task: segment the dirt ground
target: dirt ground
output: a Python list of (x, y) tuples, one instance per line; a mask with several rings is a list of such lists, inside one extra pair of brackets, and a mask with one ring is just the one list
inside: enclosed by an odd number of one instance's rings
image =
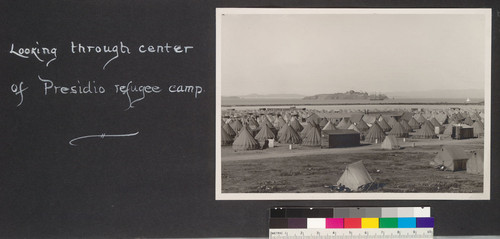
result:
[(231, 147), (221, 147), (221, 169), (222, 193), (338, 193), (333, 187), (341, 176), (347, 164), (362, 160), (375, 183), (368, 192), (398, 192), (409, 193), (413, 192), (470, 193), (483, 192), (483, 175), (468, 174), (464, 171), (449, 172), (439, 170), (430, 165), (442, 145), (460, 145), (469, 156), (473, 150), (483, 149), (484, 140), (480, 138), (461, 140), (453, 140), (449, 138), (443, 139), (408, 139), (404, 143), (402, 139), (398, 139), (402, 149), (396, 150), (382, 150), (379, 144), (362, 143), (360, 147), (326, 149), (296, 145), (290, 150), (288, 145), (278, 145), (274, 148), (262, 150), (242, 151), (235, 152)]

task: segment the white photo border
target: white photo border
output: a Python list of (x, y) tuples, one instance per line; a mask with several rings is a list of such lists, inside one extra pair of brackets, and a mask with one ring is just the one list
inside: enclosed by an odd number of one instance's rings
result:
[[(416, 8), (400, 9), (361, 9), (323, 8), (319, 9), (311, 8), (291, 8), (285, 9), (263, 8), (216, 8), (216, 15), (216, 123), (215, 127), (216, 137), (215, 143), (216, 151), (216, 165), (215, 180), (216, 200), (490, 200), (491, 170), (491, 65), (492, 23), (491, 8), (464, 8), (420, 9)], [(221, 91), (221, 73), (222, 68), (221, 63), (222, 36), (221, 27), (223, 14), (237, 14), (241, 15), (248, 14), (477, 14), (484, 15), (485, 21), (485, 35), (486, 47), (485, 51), (484, 108), (484, 124), (485, 128), (484, 141), (484, 157), (483, 193), (222, 193), (221, 164), (221, 100), (222, 96)]]

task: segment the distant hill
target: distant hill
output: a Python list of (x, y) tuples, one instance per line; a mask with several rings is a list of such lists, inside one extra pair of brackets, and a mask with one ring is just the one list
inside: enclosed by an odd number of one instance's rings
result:
[(381, 94), (375, 95), (371, 95), (366, 92), (359, 92), (351, 90), (344, 93), (323, 94), (319, 94), (311, 96), (304, 97), (303, 99), (306, 100), (383, 100), (389, 98), (385, 95)]
[(239, 98), (246, 99), (299, 99), (304, 97), (303, 95), (295, 94), (251, 94), (247, 95), (239, 96)]

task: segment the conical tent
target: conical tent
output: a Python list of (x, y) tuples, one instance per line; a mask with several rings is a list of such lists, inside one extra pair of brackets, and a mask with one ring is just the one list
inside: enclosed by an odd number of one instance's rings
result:
[(366, 115), (363, 115), (362, 119), (365, 123), (370, 124), (374, 124), (372, 123), (376, 122), (377, 118), (377, 116), (373, 115), (364, 114)]
[(259, 123), (254, 119), (256, 118), (250, 117), (248, 120), (248, 125), (254, 127), (254, 128), (258, 128), (260, 126)]
[(421, 128), (425, 125), (426, 125), (430, 128), (434, 130), (435, 128), (435, 127), (430, 121), (426, 120), (421, 126)]
[(319, 121), (319, 126), (322, 128), (329, 122), (326, 118), (322, 118), (320, 122)]
[(383, 149), (387, 149), (391, 150), (396, 149), (400, 149), (400, 146), (395, 136), (393, 135), (389, 135), (387, 136), (386, 136), (382, 144), (381, 143), (381, 148)]
[(286, 125), (286, 124), (285, 120), (281, 117), (280, 117), (276, 118), (276, 119), (273, 125), (274, 125), (275, 128), (280, 129), (285, 125)]
[(472, 124), (474, 135), (476, 137), (480, 137), (484, 136), (484, 126), (481, 121), (477, 121)]
[(390, 127), (392, 128), (395, 123), (397, 123), (397, 121), (393, 118), (395, 117), (389, 117), (387, 122)]
[(286, 124), (283, 126), (283, 130), (278, 140), (280, 143), (293, 144), (299, 144), (303, 141), (302, 140), (301, 138), (293, 128)]
[(294, 118), (293, 117), (290, 121), (290, 125), (296, 132), (300, 132), (302, 131), (304, 127), (300, 124), (298, 120)]
[(262, 127), (255, 137), (256, 140), (260, 141), (264, 141), (268, 139), (272, 139), (275, 138), (275, 135), (269, 127), (265, 124), (264, 123)]
[(453, 114), (448, 120), (451, 125), (451, 123), (455, 124), (458, 124), (460, 121), (456, 115), (457, 114)]
[(348, 120), (345, 118), (343, 118), (336, 127), (338, 129), (348, 129), (348, 128), (352, 123), (351, 124), (350, 120)]
[(406, 120), (402, 119), (400, 122), (401, 126), (403, 126), (403, 127), (406, 131), (407, 132), (409, 133), (410, 132), (413, 130), (409, 124), (408, 124)]
[(459, 111), (457, 114), (456, 112), (456, 116), (459, 121), (463, 121), (465, 119), (465, 115), (464, 117)]
[(319, 125), (320, 121), (320, 117), (315, 113), (310, 114), (307, 118), (306, 121), (307, 122), (312, 122), (316, 125)]
[(303, 139), (302, 141), (302, 145), (309, 146), (321, 146), (321, 134), (318, 128), (311, 128)]
[(417, 130), (415, 134), (412, 136), (415, 138), (427, 138), (425, 139), (433, 138), (437, 138), (437, 137), (433, 128), (430, 128), (430, 126), (426, 124), (423, 124), (421, 129)]
[(388, 123), (387, 123), (383, 117), (379, 117), (378, 121), (377, 122), (381, 128), (384, 132), (387, 132), (391, 130), (391, 128)]
[(301, 132), (300, 131), (300, 135), (303, 139), (306, 136), (309, 131), (310, 130), (315, 127), (313, 125), (311, 122), (308, 122)]
[(364, 120), (360, 120), (360, 121), (354, 123), (359, 130), (363, 132), (367, 131), (370, 127), (368, 126)]
[(290, 122), (291, 118), (292, 118), (290, 113), (286, 113), (283, 118), (284, 118), (284, 119), (287, 123)]
[(353, 130), (359, 133), (361, 133), (361, 131), (354, 123), (352, 124), (348, 127), (349, 130)]
[(364, 115), (363, 113), (352, 113), (350, 117), (351, 122), (356, 123), (360, 122), (362, 119)]
[(454, 171), (466, 169), (466, 163), (468, 159), (467, 155), (463, 149), (457, 146), (453, 146), (447, 145), (449, 146), (443, 146), (438, 153), (434, 160), (434, 162), (445, 167), (446, 170)]
[(221, 146), (227, 146), (232, 145), (233, 141), (232, 137), (229, 136), (224, 129), (221, 129)]
[(344, 172), (338, 181), (337, 184), (339, 186), (343, 185), (353, 191), (357, 191), (363, 186), (374, 182), (370, 175), (363, 164), (362, 161), (359, 161), (348, 165), (347, 166)]
[(466, 169), (467, 173), (476, 174), (483, 174), (484, 172), (484, 151), (481, 150), (479, 151), (474, 152), (468, 160), (466, 164)]
[(402, 138), (404, 137), (408, 137), (408, 132), (399, 122), (395, 122), (393, 125), (392, 129), (388, 133), (388, 135), (392, 135), (396, 137)]
[(274, 122), (275, 121), (275, 117), (273, 115), (269, 114), (267, 115), (266, 116), (269, 122)]
[(482, 120), (481, 119), (480, 115), (476, 112), (475, 112), (471, 115), (471, 119), (475, 122), (476, 121)]
[(408, 122), (408, 125), (414, 130), (416, 130), (420, 128), (420, 124), (417, 122), (415, 118), (411, 118)]
[(441, 113), (435, 116), (435, 117), (438, 122), (442, 125), (443, 124), (447, 124), (448, 122), (448, 117), (445, 113)]
[(232, 146), (234, 150), (247, 150), (260, 149), (260, 145), (259, 144), (252, 136), (244, 126), (239, 133), (238, 137), (233, 142)]
[(237, 133), (237, 137), (244, 127), (248, 132), (249, 132), (252, 137), (256, 136), (255, 135), (255, 133), (253, 129), (246, 123), (244, 123), (242, 129), (241, 128), (239, 132), (238, 131)]
[(243, 126), (241, 122), (239, 121), (241, 120), (235, 119), (231, 121), (229, 125), (230, 125), (232, 129), (236, 132), (239, 132)]
[(223, 128), (230, 137), (232, 138), (237, 135), (236, 134), (236, 133), (229, 124), (226, 123), (222, 126)]
[(330, 122), (332, 121), (328, 121), (328, 123), (324, 126), (322, 130), (336, 130), (336, 128), (333, 123)]
[(265, 116), (263, 117), (262, 118), (261, 124), (265, 124), (270, 128), (274, 128), (274, 125), (267, 119), (269, 118)]
[(426, 121), (425, 117), (421, 114), (417, 116), (416, 121), (421, 124), (425, 122)]
[(365, 141), (371, 142), (375, 142), (376, 141), (380, 144), (385, 137), (385, 134), (378, 124), (376, 123), (375, 122), (369, 130), (365, 138)]
[(432, 118), (430, 121), (431, 124), (435, 127), (440, 127), (441, 125), (436, 118)]
[(464, 119), (463, 123), (468, 125), (472, 125), (473, 123), (472, 119), (470, 119), (472, 118), (468, 116)]
[(400, 119), (402, 119), (406, 121), (407, 123), (412, 117), (413, 119), (413, 114), (412, 112), (404, 111), (403, 114), (402, 114)]

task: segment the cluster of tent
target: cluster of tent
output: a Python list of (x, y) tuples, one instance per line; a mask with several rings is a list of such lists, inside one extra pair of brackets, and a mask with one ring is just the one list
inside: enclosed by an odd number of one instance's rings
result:
[(476, 174), (483, 174), (484, 162), (484, 150), (473, 151), (471, 156), (468, 156), (466, 152), (462, 148), (455, 146), (447, 145), (449, 146), (442, 146), (440, 150), (436, 156), (434, 162), (438, 167), (442, 167), (443, 170), (454, 171), (465, 170), (469, 173)]
[[(471, 156), (468, 156), (464, 150), (456, 146), (442, 146), (442, 147), (433, 161), (440, 167), (443, 167), (443, 170), (455, 171), (462, 170), (466, 170), (467, 173), (476, 174), (484, 174), (484, 151), (482, 150), (473, 151)], [(336, 188), (345, 191), (361, 191), (368, 190), (375, 181), (373, 179), (361, 161), (358, 161), (347, 165), (343, 173), (337, 182)], [(389, 138), (396, 139), (392, 135), (387, 137)]]
[(259, 149), (268, 140), (275, 140), (283, 144), (301, 144), (305, 146), (321, 146), (322, 131), (347, 130), (353, 130), (360, 134), (360, 140), (373, 143), (381, 143), (389, 136), (388, 141), (394, 141), (394, 138), (405, 138), (410, 137), (422, 139), (438, 138), (438, 134), (451, 137), (454, 126), (473, 128), (475, 137), (480, 137), (484, 135), (484, 125), (482, 121), (484, 114), (476, 111), (470, 112), (457, 110), (424, 112), (415, 113), (407, 111), (371, 113), (367, 114), (359, 113), (352, 113), (340, 115), (335, 113), (329, 114), (324, 112), (291, 109), (276, 112), (262, 111), (233, 111), (223, 112), (221, 146), (232, 145), (235, 150), (246, 150)]

